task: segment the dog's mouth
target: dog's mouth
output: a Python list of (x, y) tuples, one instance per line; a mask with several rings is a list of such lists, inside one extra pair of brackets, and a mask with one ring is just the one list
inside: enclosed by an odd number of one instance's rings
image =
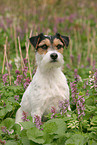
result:
[(53, 60), (49, 61), (52, 63), (59, 62), (57, 60)]

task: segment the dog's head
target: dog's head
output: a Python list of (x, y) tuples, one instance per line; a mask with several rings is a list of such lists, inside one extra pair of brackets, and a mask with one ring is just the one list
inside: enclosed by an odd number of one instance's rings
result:
[(67, 48), (69, 44), (69, 37), (60, 35), (61, 34), (57, 33), (53, 36), (43, 35), (45, 34), (41, 33), (37, 36), (34, 36), (29, 39), (31, 44), (33, 45), (36, 51), (36, 59), (37, 65), (41, 67), (42, 69), (45, 68), (45, 69), (48, 68), (48, 69), (54, 67), (52, 68), (56, 67), (60, 67), (62, 66), (64, 62), (63, 57), (63, 50), (65, 46)]

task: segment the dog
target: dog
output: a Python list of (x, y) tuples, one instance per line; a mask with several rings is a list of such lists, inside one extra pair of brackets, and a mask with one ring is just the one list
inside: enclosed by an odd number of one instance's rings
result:
[[(18, 110), (16, 114), (16, 123), (22, 122), (22, 116), (23, 112), (25, 112), (32, 116), (34, 118), (35, 115), (39, 115), (41, 118), (45, 115), (51, 112), (51, 107), (54, 105), (58, 113), (60, 110), (59, 105), (59, 101), (62, 100), (69, 100), (69, 89), (66, 78), (62, 71), (62, 67), (64, 63), (63, 56), (63, 51), (65, 46), (67, 48), (69, 44), (69, 37), (61, 35), (62, 34), (57, 33), (53, 36), (43, 35), (45, 34), (41, 33), (39, 35), (29, 38), (30, 43), (34, 46), (36, 54), (36, 59), (37, 69), (32, 81), (24, 93), (22, 100), (20, 104), (21, 106)], [(68, 106), (68, 107), (70, 111), (70, 106)]]

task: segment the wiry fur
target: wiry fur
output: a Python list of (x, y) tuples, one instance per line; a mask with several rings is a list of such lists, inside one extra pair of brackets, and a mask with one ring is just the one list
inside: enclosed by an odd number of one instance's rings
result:
[[(53, 107), (54, 105), (57, 110), (58, 113), (59, 111), (59, 109), (58, 104), (60, 100), (69, 99), (69, 89), (66, 78), (62, 71), (61, 70), (62, 65), (64, 64), (63, 55), (56, 50), (54, 49), (49, 48), (46, 54), (44, 54), (40, 55), (37, 50), (36, 55), (36, 57), (37, 69), (32, 81), (24, 93), (23, 98), (22, 96), (21, 106), (17, 112), (16, 115), (16, 121), (17, 123), (22, 121), (21, 116), (22, 118), (22, 112), (28, 112), (28, 115), (30, 115), (33, 117), (35, 116), (33, 115), (38, 115), (41, 117), (45, 114), (49, 113), (51, 109), (52, 105)], [(52, 53), (56, 53), (58, 55), (57, 62), (53, 62), (50, 60), (52, 60), (50, 56)]]

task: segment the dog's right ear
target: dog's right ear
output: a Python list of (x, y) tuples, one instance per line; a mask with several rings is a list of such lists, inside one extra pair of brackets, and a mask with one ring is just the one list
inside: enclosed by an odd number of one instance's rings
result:
[(43, 33), (41, 33), (37, 36), (33, 36), (30, 38), (29, 39), (30, 42), (34, 47), (35, 48), (37, 49), (37, 47), (40, 42), (44, 37)]
[(68, 47), (69, 43), (69, 37), (67, 36), (63, 36), (58, 33), (56, 33), (57, 38), (59, 38), (63, 43), (66, 48)]

